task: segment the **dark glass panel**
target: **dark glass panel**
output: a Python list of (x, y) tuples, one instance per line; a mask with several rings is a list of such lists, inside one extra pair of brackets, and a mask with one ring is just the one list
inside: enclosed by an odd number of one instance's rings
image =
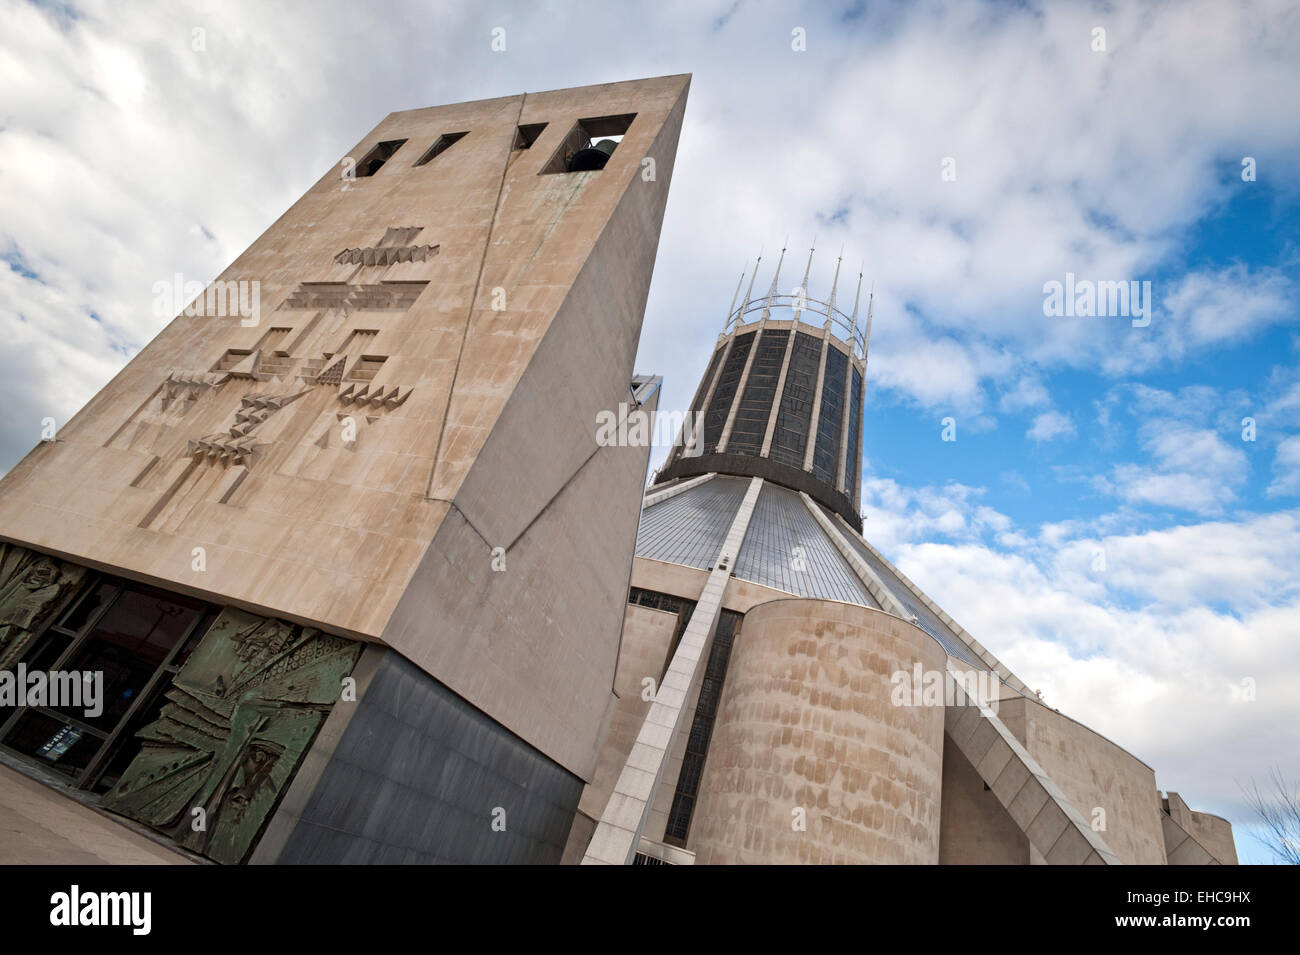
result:
[(213, 622), (220, 613), (220, 608), (210, 606), (205, 609), (203, 618), (200, 622), (191, 632), (185, 644), (172, 659), (171, 666), (178, 669), (182, 666), (205, 635)]
[(685, 844), (721, 696), (730, 655), (742, 616), (737, 612), (722, 610), (707, 663), (671, 808), (665, 832), (665, 842), (681, 846)]
[(766, 330), (761, 333), (761, 338), (751, 366), (727, 446), (729, 452), (757, 454), (761, 449), (771, 412), (776, 386), (784, 360), (789, 334), (787, 330)]
[(756, 334), (751, 332), (739, 336), (734, 341), (705, 416), (704, 429), (704, 454), (715, 451), (730, 412), (730, 408)]
[(186, 630), (203, 611), (203, 603), (160, 592), (132, 589), (123, 592), (64, 666), (64, 670), (92, 671), (103, 674), (103, 712), (95, 717), (84, 716), (80, 708), (59, 709), (105, 731), (112, 729)]
[(109, 601), (117, 589), (117, 585), (108, 581), (101, 581), (88, 589), (82, 597), (71, 605), (56, 625), (63, 629), (78, 632), (86, 625), (95, 612)]
[(809, 432), (812, 406), (822, 346), (821, 339), (801, 332), (796, 334), (792, 351), (769, 455), (772, 459), (803, 470)]
[(48, 629), (45, 634), (36, 640), (24, 655), (23, 662), (28, 672), (39, 670), (47, 671), (54, 667), (58, 660), (67, 649), (74, 638), (59, 633)]
[(84, 768), (103, 742), (101, 738), (36, 710), (28, 709), (18, 721), (5, 740), (7, 745), (18, 751), (35, 758), (43, 765), (69, 775), (76, 775)]
[(108, 761), (107, 768), (100, 773), (92, 788), (94, 792), (105, 793), (114, 786), (132, 760), (140, 751), (142, 745), (135, 734), (160, 717), (162, 708), (167, 702), (165, 691), (170, 685), (170, 679), (163, 679), (158, 682), (149, 693), (149, 698), (136, 712), (116, 739), (112, 757)]
[(812, 469), (815, 476), (835, 487), (843, 425), (844, 395), (848, 363), (847, 355), (836, 348), (830, 346), (827, 350), (826, 363)]
[(854, 368), (852, 378), (853, 382), (850, 395), (850, 410), (849, 417), (850, 429), (848, 437), (848, 450), (845, 464), (844, 481), (846, 492), (851, 499), (855, 498), (855, 491), (858, 481), (861, 454), (862, 410), (862, 374)]

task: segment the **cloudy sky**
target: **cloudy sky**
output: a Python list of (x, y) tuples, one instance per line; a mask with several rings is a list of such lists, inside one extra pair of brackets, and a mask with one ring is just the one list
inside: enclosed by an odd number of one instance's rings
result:
[[(665, 408), (687, 405), (741, 272), (764, 250), (759, 286), (788, 236), (794, 281), (816, 236), (812, 290), (825, 289), (842, 246), (846, 272), (876, 288), (863, 466), (867, 536), (1045, 698), (1154, 765), (1160, 787), (1234, 821), (1243, 860), (1263, 861), (1237, 787), (1277, 766), (1300, 779), (1300, 254), (1295, 223), (1300, 212), (1300, 6), (1294, 3), (859, 3), (802, 7), (740, 0), (665, 0), (634, 4), (501, 3), (0, 3), (0, 403), (0, 468), (8, 468), (36, 442), (44, 416), (63, 422), (159, 330), (151, 285), (176, 273), (209, 281), (390, 110), (671, 73), (694, 75), (637, 367), (665, 375)], [(1149, 280), (1154, 307), (1145, 327), (1125, 317), (1045, 316), (1044, 282)], [(943, 418), (953, 418), (957, 441), (941, 441)], [(493, 29), (504, 28), (505, 50), (492, 50)]]

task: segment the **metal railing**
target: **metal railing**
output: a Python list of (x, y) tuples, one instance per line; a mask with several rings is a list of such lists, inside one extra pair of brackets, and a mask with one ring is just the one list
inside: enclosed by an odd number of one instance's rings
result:
[[(799, 296), (792, 294), (776, 294), (769, 299), (767, 295), (745, 302), (728, 315), (722, 333), (729, 334), (736, 326), (746, 324), (746, 316), (756, 313), (760, 315), (770, 307), (771, 317), (780, 320), (796, 319), (807, 324), (821, 326), (830, 321), (832, 331), (845, 343), (851, 342), (854, 358), (865, 358), (866, 350), (865, 328), (857, 323), (837, 306), (832, 308), (829, 302), (809, 296)], [(817, 321), (809, 320), (812, 315), (819, 316)]]

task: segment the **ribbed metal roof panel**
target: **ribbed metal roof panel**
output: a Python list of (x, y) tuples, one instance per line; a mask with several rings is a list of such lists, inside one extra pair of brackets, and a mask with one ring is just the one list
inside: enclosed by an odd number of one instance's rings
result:
[[(879, 559), (858, 535), (839, 523), (838, 529), (904, 607), (917, 618), (916, 622), (919, 627), (939, 641), (949, 655), (981, 669), (988, 670), (988, 665), (979, 659), (961, 639), (900, 579), (889, 564)], [(835, 515), (823, 508), (832, 521), (836, 520)]]
[(756, 504), (747, 532), (734, 565), (736, 577), (799, 596), (837, 600), (879, 609), (878, 604), (812, 515), (800, 496), (787, 488), (765, 482)]
[(736, 512), (750, 483), (750, 479), (719, 476), (643, 510), (638, 531), (636, 553), (638, 557), (685, 565), (707, 570), (713, 567)]

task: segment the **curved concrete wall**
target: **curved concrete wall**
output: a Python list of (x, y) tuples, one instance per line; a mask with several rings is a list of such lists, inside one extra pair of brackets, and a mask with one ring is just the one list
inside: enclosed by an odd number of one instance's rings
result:
[[(893, 706), (891, 676), (899, 670), (911, 673), (915, 663), (942, 672), (947, 658), (937, 643), (916, 627), (882, 612), (849, 604), (813, 599), (783, 599), (756, 606), (746, 615), (731, 658), (687, 846), (702, 864), (747, 863), (888, 863), (933, 864), (938, 862), (944, 706)], [(793, 828), (797, 806), (806, 812), (806, 831)]]
[[(1208, 853), (1221, 864), (1234, 865), (1238, 863), (1231, 825), (1227, 820), (1212, 814), (1191, 810), (1177, 792), (1170, 791), (1166, 799), (1165, 808), (1171, 818)], [(1166, 839), (1166, 849), (1170, 856), (1171, 864), (1186, 864), (1174, 861), (1177, 854), (1171, 851), (1176, 847), (1168, 845)]]
[(1162, 865), (1166, 860), (1160, 817), (1160, 803), (1153, 770), (1123, 748), (1080, 723), (1037, 701), (1019, 697), (1000, 701), (999, 716), (1087, 821), (1105, 825), (1098, 833), (1123, 864)]
[(1221, 864), (1234, 865), (1238, 863), (1231, 823), (1221, 817), (1204, 812), (1192, 811), (1192, 826), (1189, 833)]

